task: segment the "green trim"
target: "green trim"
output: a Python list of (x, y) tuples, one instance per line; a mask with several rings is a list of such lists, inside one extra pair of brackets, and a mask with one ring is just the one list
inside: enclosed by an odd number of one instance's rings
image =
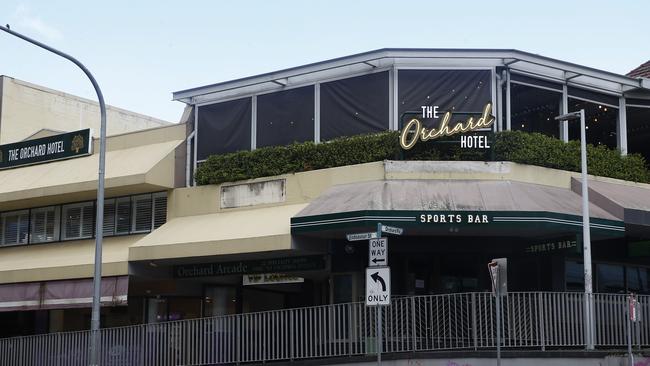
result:
[[(415, 211), (393, 210), (365, 210), (299, 217), (291, 218), (291, 233), (302, 233), (359, 226), (371, 226), (379, 222), (394, 225), (400, 227), (408, 227), (422, 229), (428, 226), (432, 228), (459, 227), (488, 227), (492, 229), (499, 228), (506, 229), (516, 224), (518, 228), (535, 227), (561, 227), (570, 228), (572, 232), (580, 232), (582, 228), (582, 218), (578, 216), (551, 212), (535, 211), (429, 211), (421, 210)], [(590, 224), (592, 230), (609, 235), (624, 236), (625, 228), (623, 221), (594, 218), (590, 218)]]

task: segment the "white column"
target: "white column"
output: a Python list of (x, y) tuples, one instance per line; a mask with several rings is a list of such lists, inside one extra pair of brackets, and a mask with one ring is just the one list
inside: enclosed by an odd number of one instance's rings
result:
[(510, 71), (506, 69), (506, 130), (510, 131), (511, 129), (511, 90), (510, 75)]
[(400, 127), (398, 101), (399, 97), (398, 92), (398, 69), (394, 64), (392, 68), (389, 72), (389, 92), (390, 110), (391, 116), (389, 125), (391, 130), (398, 130)]
[(617, 146), (620, 151), (622, 155), (627, 155), (628, 151), (627, 136), (626, 106), (625, 97), (621, 96), (619, 99), (619, 108), (617, 120)]
[[(560, 115), (568, 114), (568, 89), (566, 84), (563, 84), (562, 97), (560, 104)], [(559, 134), (561, 140), (567, 142), (569, 141), (568, 123), (567, 119), (560, 122), (559, 128), (560, 128)]]
[[(499, 99), (497, 93), (498, 88), (497, 87), (498, 83), (498, 79), (496, 71), (496, 67), (493, 67), (491, 71), (491, 94), (492, 112), (494, 113), (495, 109), (497, 110), (496, 114), (498, 115), (499, 111), (498, 106), (498, 101)], [(498, 125), (500, 122), (500, 120), (497, 116), (497, 123), (493, 124), (492, 128), (494, 132), (500, 130)]]

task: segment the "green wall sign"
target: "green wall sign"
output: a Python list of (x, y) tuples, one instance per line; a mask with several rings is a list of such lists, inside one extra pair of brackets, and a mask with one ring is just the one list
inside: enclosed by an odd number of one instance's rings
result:
[(10, 144), (0, 145), (0, 169), (6, 169), (19, 167), (27, 165), (38, 164), (59, 160), (85, 156), (92, 154), (92, 137), (89, 129), (86, 129), (77, 131), (25, 141)]
[(251, 274), (276, 273), (317, 270), (325, 269), (326, 264), (325, 257), (321, 255), (315, 255), (311, 256), (304, 256), (257, 260), (228, 262), (185, 265), (174, 266), (174, 278), (181, 278), (204, 277), (215, 276), (238, 275)]

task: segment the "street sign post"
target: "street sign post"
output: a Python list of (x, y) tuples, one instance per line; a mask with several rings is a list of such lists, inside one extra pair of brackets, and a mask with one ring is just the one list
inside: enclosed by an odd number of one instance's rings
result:
[(369, 260), (368, 267), (384, 266), (388, 266), (388, 255), (387, 257), (388, 249), (388, 238), (380, 238), (378, 239), (373, 239), (369, 240), (369, 251), (368, 249), (369, 256)]
[(488, 263), (488, 268), (491, 279), (493, 295), (495, 296), (496, 304), (496, 337), (497, 359), (497, 366), (500, 366), (501, 362), (501, 297), (507, 295), (507, 258), (497, 258)]
[(370, 306), (377, 307), (376, 311), (377, 321), (376, 335), (377, 353), (377, 363), (381, 365), (382, 341), (382, 327), (383, 307), (390, 305), (391, 297), (390, 274), (390, 269), (388, 266), (388, 239), (382, 237), (382, 233), (397, 235), (402, 235), (405, 230), (401, 228), (388, 226), (378, 222), (376, 228), (376, 232), (358, 233), (346, 234), (347, 241), (353, 241), (368, 240), (369, 246), (369, 262), (366, 271), (366, 306)]
[(632, 330), (635, 326), (636, 322), (640, 321), (638, 309), (638, 302), (637, 297), (634, 293), (628, 294), (627, 319), (627, 332), (628, 354), (628, 365), (634, 365), (634, 359), (632, 351)]

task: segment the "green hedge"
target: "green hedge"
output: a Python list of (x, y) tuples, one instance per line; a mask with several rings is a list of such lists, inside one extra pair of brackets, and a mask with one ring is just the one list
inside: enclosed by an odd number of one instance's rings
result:
[[(326, 168), (386, 160), (466, 160), (482, 161), (486, 160), (507, 161), (572, 171), (580, 171), (580, 144), (576, 141), (565, 143), (557, 139), (537, 133), (529, 133), (514, 131), (496, 133), (492, 142), (492, 151), (465, 149), (460, 149), (458, 142), (447, 144), (440, 140), (417, 143), (412, 150), (404, 151), (399, 147), (398, 132), (392, 131), (379, 133), (341, 138), (318, 144), (312, 142), (296, 143), (287, 146), (265, 147), (254, 150), (211, 156), (199, 166), (196, 172), (197, 183), (201, 185), (212, 184)], [(650, 173), (642, 156), (635, 154), (622, 157), (618, 151), (599, 146), (588, 145), (589, 174), (591, 174), (639, 182), (650, 182)]]

